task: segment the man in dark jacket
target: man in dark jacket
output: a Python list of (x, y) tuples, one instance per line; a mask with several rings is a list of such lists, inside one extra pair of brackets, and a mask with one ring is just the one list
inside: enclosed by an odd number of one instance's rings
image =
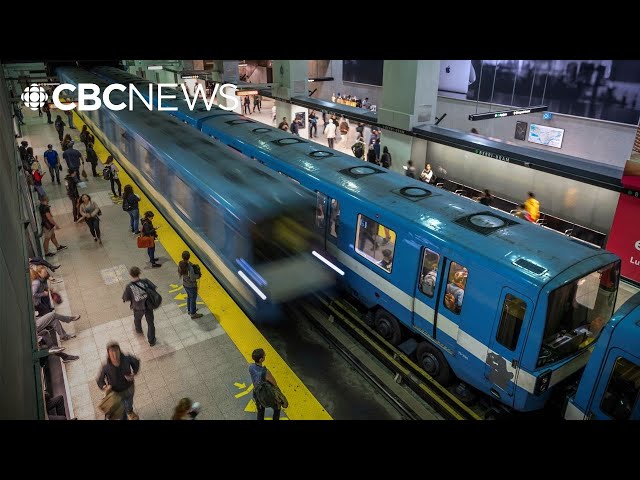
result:
[(99, 159), (93, 147), (93, 142), (89, 141), (86, 146), (86, 152), (87, 160), (91, 165), (93, 177), (98, 177), (100, 176), (96, 170)]
[(130, 301), (130, 307), (133, 311), (134, 315), (134, 324), (136, 333), (143, 334), (141, 322), (143, 315), (147, 322), (148, 329), (147, 336), (150, 346), (154, 346), (156, 343), (153, 309), (149, 308), (147, 304), (147, 294), (144, 287), (155, 289), (158, 287), (149, 280), (140, 278), (141, 272), (139, 268), (134, 266), (129, 271), (132, 281), (128, 284), (123, 293), (123, 302)]
[(124, 419), (139, 419), (133, 410), (134, 382), (134, 376), (138, 373), (140, 366), (140, 360), (131, 355), (125, 355), (121, 351), (118, 343), (112, 342), (107, 345), (107, 351), (108, 355), (106, 364), (103, 365), (97, 379), (98, 386), (106, 393), (112, 391), (120, 396), (124, 405)]
[(82, 155), (79, 151), (74, 148), (74, 144), (75, 143), (71, 142), (68, 149), (64, 151), (63, 156), (67, 164), (68, 170), (77, 170), (79, 171), (82, 159)]

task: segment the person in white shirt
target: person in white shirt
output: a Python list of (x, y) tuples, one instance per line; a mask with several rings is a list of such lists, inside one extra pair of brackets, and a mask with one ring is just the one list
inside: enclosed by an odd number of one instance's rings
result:
[(420, 176), (420, 180), (426, 183), (433, 183), (435, 180), (434, 174), (430, 164), (426, 164), (426, 165), (422, 172)]
[(326, 126), (325, 132), (324, 132), (327, 138), (329, 148), (334, 148), (334, 143), (336, 135), (336, 127), (335, 123), (331, 122), (329, 122)]

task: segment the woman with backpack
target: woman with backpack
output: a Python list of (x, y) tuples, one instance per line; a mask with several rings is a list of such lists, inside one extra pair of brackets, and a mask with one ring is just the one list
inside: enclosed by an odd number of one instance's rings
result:
[(130, 218), (130, 224), (132, 233), (136, 234), (140, 234), (139, 227), (139, 205), (140, 197), (134, 193), (131, 185), (127, 184), (124, 188), (123, 199), (123, 204), (122, 208), (129, 214)]
[(113, 158), (110, 154), (106, 160), (106, 165), (103, 171), (104, 178), (110, 180), (111, 185), (111, 189), (114, 197), (116, 197), (115, 189), (113, 184), (117, 184), (118, 188), (118, 193), (117, 197), (122, 197), (122, 190), (121, 183), (118, 177), (119, 168), (113, 163)]
[(54, 123), (54, 128), (55, 128), (57, 132), (59, 137), (59, 141), (62, 142), (63, 141), (64, 129), (66, 125), (59, 114), (58, 114)]
[(73, 145), (71, 145), (73, 142), (70, 134), (66, 134), (64, 137), (63, 141), (62, 139), (61, 147), (63, 152), (70, 148)]
[(156, 268), (161, 267), (161, 264), (155, 263), (159, 260), (155, 256), (155, 240), (158, 236), (156, 232), (157, 228), (153, 226), (152, 221), (154, 215), (152, 211), (148, 211), (144, 213), (144, 217), (142, 220), (142, 236), (152, 237), (154, 241), (151, 247), (147, 247), (147, 251), (152, 268)]
[(199, 265), (194, 265), (189, 261), (190, 257), (190, 253), (187, 251), (182, 252), (182, 261), (179, 262), (178, 269), (178, 273), (187, 294), (187, 310), (193, 320), (202, 317), (202, 314), (196, 313), (197, 285), (197, 281), (201, 276)]
[(80, 203), (79, 208), (80, 220), (84, 218), (95, 241), (102, 245), (100, 227), (100, 220), (98, 217), (101, 213), (101, 211), (97, 204), (91, 200), (91, 197), (87, 194), (83, 194), (80, 198)]
[(383, 152), (381, 157), (380, 162), (383, 167), (388, 169), (391, 167), (392, 163), (392, 159), (387, 146), (383, 146)]

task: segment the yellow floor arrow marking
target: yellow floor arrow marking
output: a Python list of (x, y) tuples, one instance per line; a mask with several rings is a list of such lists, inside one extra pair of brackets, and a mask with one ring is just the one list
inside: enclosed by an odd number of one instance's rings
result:
[(189, 296), (185, 293), (180, 293), (182, 294), (177, 294), (174, 298), (174, 299), (179, 300), (183, 300), (187, 298)]
[(235, 398), (240, 398), (250, 393), (253, 389), (253, 384), (251, 384), (246, 390), (235, 395)]
[(235, 386), (240, 389), (244, 389), (246, 388), (246, 384), (244, 383), (240, 383), (236, 382), (235, 384), (234, 382), (234, 387)]

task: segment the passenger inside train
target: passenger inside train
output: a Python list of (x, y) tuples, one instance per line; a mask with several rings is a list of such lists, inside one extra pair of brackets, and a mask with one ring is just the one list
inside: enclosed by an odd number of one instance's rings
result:
[(425, 249), (422, 272), (420, 280), (420, 290), (429, 297), (433, 297), (437, 279), (437, 274), (439, 259), (439, 255), (427, 249)]
[[(358, 217), (358, 226), (356, 235), (358, 242), (356, 248), (356, 252), (390, 273), (393, 259), (393, 254), (395, 247), (395, 233), (384, 226), (361, 214)], [(386, 247), (383, 249), (379, 248), (382, 246)], [(383, 232), (384, 236), (379, 235)]]
[(337, 238), (339, 234), (340, 213), (340, 209), (339, 202), (335, 199), (331, 199), (330, 223), (330, 227), (329, 232), (333, 237)]
[(444, 300), (445, 307), (458, 315), (461, 311), (468, 275), (468, 270), (464, 267), (452, 261), (449, 273), (449, 277)]

